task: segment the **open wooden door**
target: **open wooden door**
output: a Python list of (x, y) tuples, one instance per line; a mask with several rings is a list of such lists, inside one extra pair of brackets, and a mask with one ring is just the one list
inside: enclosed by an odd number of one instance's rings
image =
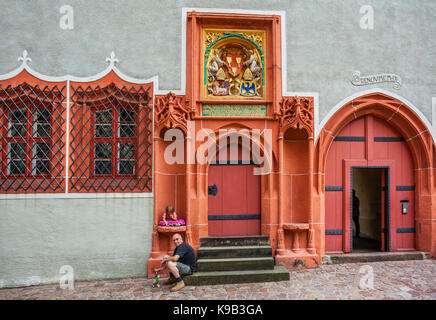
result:
[(386, 207), (388, 202), (388, 198), (389, 192), (387, 184), (387, 170), (389, 169), (383, 169), (381, 172), (381, 191), (380, 189), (381, 195), (381, 238), (380, 236), (381, 242), (381, 251), (389, 251), (387, 248), (389, 230), (387, 224), (387, 212)]

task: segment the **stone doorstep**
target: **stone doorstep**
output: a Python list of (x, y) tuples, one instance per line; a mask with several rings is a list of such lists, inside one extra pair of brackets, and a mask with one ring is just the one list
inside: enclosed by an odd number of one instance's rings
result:
[(272, 249), (270, 245), (266, 246), (238, 246), (206, 247), (199, 247), (197, 254), (199, 259), (204, 258), (240, 258), (257, 256), (258, 257), (264, 256), (265, 257), (272, 257)]
[(214, 237), (200, 238), (200, 247), (221, 247), (228, 246), (226, 247), (243, 246), (265, 246), (270, 245), (270, 240), (269, 236), (232, 236), (228, 237)]
[(418, 251), (409, 251), (405, 252), (380, 252), (358, 253), (350, 253), (338, 254), (324, 255), (322, 258), (322, 263), (325, 264), (358, 263), (365, 262), (394, 261), (417, 260), (422, 260), (431, 258), (431, 253), (422, 252)]
[(239, 271), (250, 270), (264, 270), (268, 269), (272, 270), (274, 267), (274, 259), (271, 257), (256, 257), (252, 258), (237, 258), (215, 259), (197, 259), (197, 270), (206, 272), (209, 271), (234, 271), (241, 270)]
[(186, 285), (206, 285), (229, 284), (245, 283), (264, 282), (289, 281), (290, 277), (289, 271), (282, 266), (274, 266), (274, 269), (264, 270), (227, 271), (198, 272), (191, 275), (183, 277), (183, 279)]

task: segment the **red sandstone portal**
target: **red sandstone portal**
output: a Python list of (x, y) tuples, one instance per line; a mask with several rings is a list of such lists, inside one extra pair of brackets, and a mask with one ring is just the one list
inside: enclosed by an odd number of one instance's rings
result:
[[(159, 266), (161, 257), (171, 250), (170, 231), (156, 228), (161, 215), (168, 203), (174, 205), (180, 218), (186, 219), (187, 226), (178, 230), (197, 251), (200, 238), (212, 235), (248, 234), (253, 233), (269, 236), (276, 264), (285, 265), (289, 270), (300, 266), (311, 267), (318, 266), (325, 251), (349, 252), (351, 248), (351, 218), (346, 209), (350, 207), (352, 166), (377, 166), (389, 169), (390, 197), (389, 243), (384, 244), (393, 251), (414, 248), (436, 254), (436, 202), (435, 147), (431, 136), (420, 118), (409, 108), (396, 99), (383, 94), (372, 94), (355, 99), (336, 112), (323, 128), (315, 144), (313, 130), (314, 101), (312, 97), (283, 97), (281, 82), (281, 25), (279, 16), (202, 13), (190, 12), (187, 16), (187, 61), (186, 96), (177, 96), (173, 93), (155, 98), (154, 185), (154, 225), (152, 250), (148, 265), (148, 276), (153, 276), (152, 268)], [(183, 133), (182, 142), (186, 150), (193, 150), (194, 154), (205, 141), (196, 140), (200, 128), (210, 129), (215, 138), (207, 143), (217, 145), (227, 137), (219, 133), (221, 129), (272, 130), (271, 150), (273, 155), (267, 160), (272, 171), (255, 179), (247, 175), (247, 168), (236, 166), (215, 166), (210, 164), (188, 163), (168, 165), (164, 158), (165, 148), (171, 143), (163, 139), (168, 128), (179, 128)], [(229, 58), (228, 65), (234, 65), (233, 58), (243, 57), (233, 55), (234, 43), (242, 36), (244, 45), (258, 58), (264, 53), (262, 81), (253, 79), (261, 63), (253, 64), (252, 73), (246, 71), (238, 73), (245, 85), (238, 91), (226, 77), (230, 73), (219, 69), (219, 58)], [(215, 50), (212, 42), (203, 43), (204, 29), (225, 30), (236, 39), (218, 38), (227, 41), (216, 47), (216, 55), (205, 61), (204, 56), (207, 49)], [(237, 229), (223, 219), (219, 222), (209, 219), (210, 215), (225, 215), (230, 213), (260, 215), (260, 219), (241, 220)], [(234, 34), (249, 29), (249, 37), (254, 36), (252, 30), (264, 35), (264, 47), (251, 46), (248, 36)], [(254, 145), (265, 156), (265, 138), (258, 140), (250, 138), (250, 153)], [(364, 141), (334, 141), (336, 136), (364, 136)], [(408, 200), (410, 213), (406, 216), (399, 213), (402, 200)], [(209, 187), (215, 185), (218, 189), (218, 199), (209, 195)], [(405, 140), (403, 141), (373, 141), (379, 136)], [(222, 110), (230, 110), (229, 114), (214, 113), (218, 105), (225, 105)], [(247, 87), (265, 85), (257, 94)], [(326, 191), (330, 186), (344, 188), (341, 192)], [(413, 186), (415, 190), (396, 190), (397, 186)], [(188, 129), (188, 122), (195, 127), (192, 131)], [(208, 78), (208, 72), (212, 72), (213, 78)], [(243, 111), (238, 115), (231, 110)], [(331, 234), (329, 230), (334, 230), (339, 234)], [(253, 111), (246, 114), (247, 107)]]
[[(345, 105), (330, 118), (320, 134), (316, 146), (315, 166), (319, 172), (325, 172), (325, 181), (321, 175), (314, 186), (318, 192), (314, 196), (319, 205), (319, 211), (315, 213), (321, 221), (325, 212), (325, 229), (320, 232), (326, 232), (325, 241), (321, 238), (321, 250), (332, 252), (349, 252), (351, 248), (351, 217), (348, 209), (351, 205), (351, 168), (356, 167), (384, 167), (390, 175), (385, 179), (389, 202), (385, 207), (390, 210), (383, 213), (389, 215), (384, 226), (388, 235), (385, 249), (390, 251), (417, 250), (435, 253), (436, 243), (435, 215), (436, 217), (435, 200), (435, 145), (428, 130), (418, 115), (400, 101), (384, 94), (374, 93), (354, 99)], [(402, 213), (404, 203), (408, 204), (408, 213)], [(351, 142), (341, 137), (355, 137)], [(335, 186), (344, 188), (334, 191)]]
[[(281, 31), (280, 16), (201, 13), (193, 12), (187, 14), (187, 79), (186, 96), (178, 96), (171, 94), (156, 97), (154, 193), (154, 222), (156, 226), (165, 207), (173, 203), (180, 217), (187, 221), (186, 229), (181, 231), (189, 243), (197, 250), (200, 238), (215, 235), (259, 234), (270, 236), (276, 262), (292, 266), (296, 260), (303, 261), (307, 267), (318, 265), (321, 261), (321, 256), (315, 252), (315, 243), (311, 196), (313, 151), (313, 99), (304, 97), (283, 98), (281, 84)], [(255, 140), (250, 134), (249, 154), (255, 146), (267, 162), (270, 171), (264, 175), (256, 176), (251, 173), (254, 165), (234, 165), (216, 166), (212, 164), (189, 163), (169, 165), (165, 161), (163, 154), (170, 142), (164, 141), (165, 132), (170, 128), (180, 128), (183, 132), (183, 146), (196, 154), (204, 143), (218, 145), (227, 137), (219, 131), (225, 129), (271, 131), (271, 140), (265, 145), (265, 135)], [(160, 263), (160, 258), (169, 250), (169, 234), (155, 227), (153, 234), (153, 244), (151, 256), (148, 262), (148, 276), (152, 275), (151, 270)], [(213, 132), (214, 140), (210, 142), (196, 140), (200, 128), (207, 128)], [(222, 216), (227, 215), (242, 215), (244, 219), (232, 220), (210, 220), (209, 216)], [(208, 195), (209, 187), (215, 185), (218, 189), (217, 196)], [(195, 129), (188, 131), (188, 120)], [(219, 113), (215, 110), (224, 110), (229, 113)], [(267, 148), (272, 151), (269, 158)]]

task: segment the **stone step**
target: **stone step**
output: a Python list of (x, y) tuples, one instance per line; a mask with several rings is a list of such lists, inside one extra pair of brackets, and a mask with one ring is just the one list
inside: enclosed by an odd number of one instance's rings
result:
[(272, 270), (274, 267), (274, 259), (271, 257), (255, 257), (251, 258), (238, 258), (216, 259), (197, 259), (197, 270), (200, 272), (223, 271), (233, 271), (256, 270)]
[(391, 261), (418, 260), (422, 260), (431, 258), (431, 253), (427, 253), (418, 251), (410, 251), (406, 252), (379, 252), (357, 253), (335, 254), (325, 255), (322, 259), (324, 264), (357, 263), (368, 262)]
[(261, 257), (272, 257), (272, 250), (271, 246), (268, 245), (264, 246), (238, 246), (208, 247), (199, 247), (197, 254), (199, 259), (209, 259), (228, 258)]
[(269, 236), (232, 236), (228, 237), (214, 237), (200, 238), (200, 246), (209, 247), (237, 246), (263, 246), (270, 245), (270, 240)]
[(198, 272), (196, 272), (191, 275), (182, 277), (186, 285), (193, 285), (197, 286), (204, 285), (232, 284), (243, 283), (263, 282), (284, 281), (290, 281), (290, 276), (289, 271), (282, 266), (275, 266), (274, 269), (262, 270), (229, 271)]

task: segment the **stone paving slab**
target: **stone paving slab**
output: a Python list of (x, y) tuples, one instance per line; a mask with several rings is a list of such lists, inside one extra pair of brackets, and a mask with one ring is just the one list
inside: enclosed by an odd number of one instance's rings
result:
[[(16, 288), (0, 289), (0, 299), (5, 300), (125, 300), (262, 300), (284, 300), (288, 299), (299, 300), (346, 300), (350, 299), (365, 300), (436, 300), (436, 259), (424, 260), (387, 262), (323, 265), (318, 268), (298, 270), (290, 272), (290, 281), (206, 286), (188, 286), (178, 292), (172, 294), (169, 290), (171, 286), (162, 286), (156, 289), (152, 288), (152, 279), (140, 278), (131, 278), (96, 281), (75, 281), (74, 290), (62, 289), (57, 284)], [(373, 286), (371, 287), (371, 272), (373, 276)]]

